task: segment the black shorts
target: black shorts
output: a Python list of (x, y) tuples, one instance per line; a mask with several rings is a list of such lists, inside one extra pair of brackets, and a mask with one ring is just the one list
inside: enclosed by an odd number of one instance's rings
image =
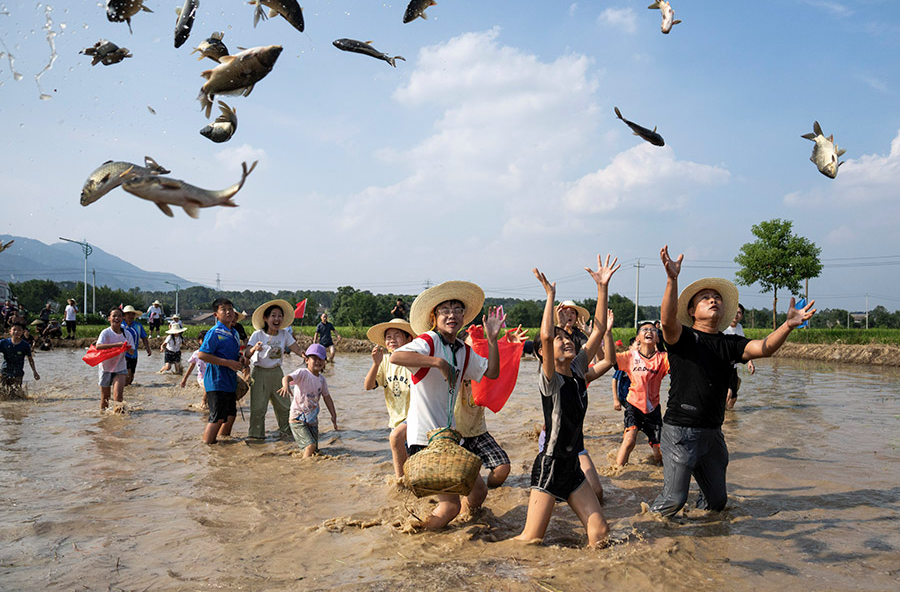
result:
[(236, 397), (234, 392), (214, 391), (207, 391), (207, 403), (210, 411), (208, 422), (213, 423), (221, 421), (226, 421), (230, 417), (235, 417), (237, 413)]
[(162, 321), (161, 319), (153, 319), (149, 321), (149, 326), (152, 330), (154, 329), (158, 331), (160, 329)]
[(532, 470), (530, 484), (532, 488), (554, 496), (557, 501), (566, 501), (585, 481), (585, 476), (581, 469), (578, 456), (560, 458), (548, 457), (540, 452), (535, 459)]
[(127, 371), (132, 374), (136, 371), (136, 367), (138, 362), (138, 357), (131, 358), (126, 356), (126, 363)]
[(168, 364), (181, 364), (181, 351), (174, 352), (168, 351), (170, 350), (165, 350), (164, 355), (164, 362)]
[(624, 423), (626, 432), (632, 429), (636, 429), (645, 433), (651, 446), (659, 446), (662, 426), (662, 419), (659, 405), (647, 415), (627, 401), (624, 405)]
[(417, 445), (407, 445), (407, 452), (410, 457), (426, 448), (426, 446), (421, 445)]
[(510, 464), (510, 459), (506, 453), (489, 433), (486, 432), (477, 436), (464, 438), (461, 444), (462, 447), (478, 456), (482, 461), (484, 467), (490, 470), (504, 464)]
[(66, 320), (68, 321), (65, 321), (67, 331), (70, 332), (74, 333), (76, 329), (76, 321), (72, 321)]
[(729, 388), (731, 391), (732, 396), (736, 398), (741, 384), (741, 380), (738, 374), (738, 369), (735, 365), (729, 383)]

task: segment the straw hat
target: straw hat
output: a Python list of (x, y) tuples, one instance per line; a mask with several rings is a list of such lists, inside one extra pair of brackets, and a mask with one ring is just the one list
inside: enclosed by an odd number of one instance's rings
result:
[(393, 328), (398, 329), (407, 333), (413, 338), (416, 336), (408, 322), (402, 319), (395, 318), (390, 321), (377, 324), (371, 327), (367, 332), (367, 338), (372, 342), (386, 348), (385, 339), (385, 334), (388, 329)]
[(235, 311), (235, 322), (240, 322), (247, 318), (248, 314), (244, 311)]
[(730, 325), (738, 309), (739, 295), (738, 291), (734, 284), (723, 278), (705, 278), (695, 281), (682, 290), (677, 302), (677, 319), (682, 325), (693, 326), (694, 320), (688, 313), (688, 306), (692, 297), (704, 289), (712, 289), (718, 292), (722, 297), (724, 310), (716, 330), (722, 331)]
[(283, 321), (281, 328), (288, 326), (293, 322), (293, 316), (294, 308), (288, 301), (281, 299), (276, 299), (267, 302), (257, 307), (254, 311), (252, 317), (252, 325), (255, 329), (259, 330), (263, 328), (265, 322), (263, 314), (270, 306), (278, 306), (282, 310), (285, 321)]
[(69, 298), (68, 300), (67, 298), (67, 303), (70, 304), (74, 305), (76, 303), (75, 299), (71, 298)]
[(137, 315), (138, 311), (131, 305), (126, 305), (122, 310), (123, 314), (132, 313), (136, 313)]
[(463, 302), (465, 309), (464, 318), (461, 327), (470, 324), (481, 312), (484, 301), (484, 292), (480, 287), (473, 283), (465, 281), (448, 281), (425, 290), (417, 296), (410, 309), (410, 325), (416, 335), (429, 331), (432, 327), (431, 315), (436, 306), (443, 302), (450, 300), (457, 300)]
[(161, 302), (157, 300), (155, 300), (150, 304), (153, 305), (157, 305), (157, 306), (161, 305)]
[[(577, 314), (577, 318), (578, 322), (582, 324), (586, 323), (590, 317), (589, 311), (585, 308), (581, 306), (576, 305), (573, 300), (566, 300), (559, 305), (564, 308), (571, 308), (575, 310)], [(558, 318), (556, 322), (559, 322)]]
[(185, 328), (174, 325), (173, 325), (164, 333), (169, 334), (178, 334), (182, 333), (187, 330)]

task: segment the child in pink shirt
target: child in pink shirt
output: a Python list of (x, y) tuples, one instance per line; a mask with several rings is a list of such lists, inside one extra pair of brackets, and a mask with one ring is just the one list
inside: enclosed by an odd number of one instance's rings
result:
[(325, 366), (327, 353), (324, 346), (312, 343), (306, 351), (306, 368), (300, 368), (284, 377), (278, 394), (285, 397), (291, 396), (290, 419), (289, 424), (295, 440), (302, 450), (304, 459), (310, 457), (318, 451), (318, 426), (319, 398), (323, 400), (331, 415), (333, 427), (337, 431), (336, 411), (324, 377), (321, 373)]

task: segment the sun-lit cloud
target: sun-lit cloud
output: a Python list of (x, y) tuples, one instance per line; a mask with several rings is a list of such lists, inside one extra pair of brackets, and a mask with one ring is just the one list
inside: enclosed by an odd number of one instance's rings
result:
[(634, 33), (637, 29), (637, 19), (635, 11), (630, 8), (617, 8), (611, 7), (602, 11), (597, 20), (599, 24), (606, 25), (622, 30), (627, 33)]
[(852, 16), (854, 13), (853, 9), (846, 5), (832, 0), (806, 0), (806, 4), (807, 4), (815, 8), (824, 10), (838, 17), (845, 17)]

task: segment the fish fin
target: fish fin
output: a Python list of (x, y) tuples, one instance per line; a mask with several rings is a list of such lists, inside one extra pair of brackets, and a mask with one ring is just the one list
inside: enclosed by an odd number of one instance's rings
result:
[(163, 167), (156, 162), (153, 158), (149, 156), (145, 156), (145, 159), (144, 159), (146, 167), (150, 169), (155, 173), (160, 174), (167, 174), (171, 172), (171, 171)]
[(844, 164), (845, 161), (839, 161), (838, 164), (838, 168), (843, 164)]
[(232, 201), (233, 200), (229, 197), (230, 198), (226, 198), (220, 202), (219, 201), (216, 205), (227, 207), (239, 207), (237, 206), (239, 205)]
[(818, 122), (814, 120), (814, 132), (817, 136), (820, 135), (824, 135)]
[(370, 45), (374, 42), (371, 40), (369, 40), (364, 42), (366, 44)]
[(638, 136), (639, 136), (641, 135), (636, 132), (633, 132), (633, 135)]
[(243, 96), (249, 96), (249, 95), (252, 91), (255, 85), (251, 84), (250, 86), (246, 87), (242, 93), (239, 93)]
[(162, 203), (154, 202), (157, 206), (163, 213), (169, 217), (174, 217), (174, 215), (170, 207), (166, 204)]
[[(219, 63), (222, 64), (228, 64), (234, 60), (235, 56), (231, 55), (227, 55), (219, 58)], [(241, 49), (243, 48), (238, 48)]]
[(801, 138), (807, 139), (815, 142), (816, 134), (812, 133), (808, 133), (806, 134), (801, 135)]
[(189, 203), (186, 203), (181, 205), (186, 214), (192, 218), (197, 219), (199, 218), (199, 210), (197, 206)]
[(209, 80), (211, 77), (212, 73), (212, 69), (205, 71), (201, 73), (201, 77), (206, 78), (204, 79)]
[(259, 21), (268, 19), (263, 8), (261, 1), (258, 0), (249, 2), (247, 3), (256, 5), (256, 8), (254, 12), (254, 27), (256, 27)]
[(836, 151), (836, 153), (838, 157), (842, 156), (846, 153), (846, 149), (841, 149)]
[(828, 137), (828, 141), (833, 143), (834, 139), (833, 134), (832, 134)]
[(277, 16), (278, 16), (279, 13), (274, 9), (270, 9), (268, 16), (269, 18), (273, 18)]
[(209, 118), (210, 116), (213, 103), (211, 99), (206, 92), (201, 89), (200, 93), (197, 98), (201, 103), (201, 110), (205, 111), (206, 118)]
[(176, 15), (179, 17), (181, 16), (182, 12), (182, 7), (176, 7), (175, 10)]
[(147, 11), (145, 12), (153, 13), (153, 11), (146, 6), (142, 4), (141, 9), (143, 11)]
[(655, 2), (649, 6), (648, 5), (648, 9), (658, 9), (659, 7), (660, 6), (658, 1)]
[[(245, 47), (237, 46), (237, 49), (240, 51), (246, 51), (247, 48)], [(222, 63), (221, 60), (220, 58), (220, 63)]]
[(654, 126), (653, 131), (652, 129), (653, 133), (655, 133), (657, 132), (657, 126)]
[(133, 165), (119, 174), (120, 179), (121, 178), (126, 178), (127, 175), (129, 179), (133, 176), (129, 174), (131, 173), (134, 167), (134, 165)]
[(126, 20), (129, 30), (130, 34), (134, 35), (133, 34), (133, 32), (130, 21), (130, 18), (127, 18)]
[(619, 107), (614, 107), (615, 112), (618, 118), (624, 120), (618, 108)]
[(680, 20), (674, 20), (672, 24), (674, 27), (674, 25), (682, 23), (682, 21)]
[(224, 36), (224, 31), (219, 31), (218, 32), (214, 32), (210, 35), (210, 39), (211, 38), (219, 40), (222, 40)]
[[(193, 48), (193, 49), (190, 55), (191, 55), (194, 53), (202, 51), (198, 48)], [(198, 58), (198, 61), (203, 59), (204, 56), (202, 54), (200, 58)]]

